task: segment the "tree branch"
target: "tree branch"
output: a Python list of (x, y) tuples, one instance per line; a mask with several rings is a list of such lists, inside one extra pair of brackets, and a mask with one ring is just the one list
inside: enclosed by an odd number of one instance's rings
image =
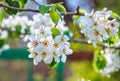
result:
[[(11, 10), (15, 10), (28, 12), (35, 12), (39, 13), (39, 10), (31, 9), (18, 8), (10, 6), (8, 6), (4, 4), (0, 3), (0, 7), (3, 7)], [(65, 14), (61, 14), (64, 15), (85, 15), (83, 13), (73, 12), (68, 12)], [(34, 1), (36, 0), (32, 0)]]
[(2, 7), (12, 10), (24, 11), (29, 12), (40, 12), (38, 10), (30, 9), (17, 8), (15, 7), (5, 5), (1, 3), (0, 2), (0, 7)]
[[(89, 41), (80, 39), (70, 38), (70, 40), (68, 41), (81, 43), (87, 44), (91, 44), (90, 45), (92, 44), (87, 42)], [(108, 48), (120, 50), (120, 47), (113, 46), (109, 46), (102, 44), (98, 44), (97, 42), (97, 45), (103, 47), (104, 48)]]

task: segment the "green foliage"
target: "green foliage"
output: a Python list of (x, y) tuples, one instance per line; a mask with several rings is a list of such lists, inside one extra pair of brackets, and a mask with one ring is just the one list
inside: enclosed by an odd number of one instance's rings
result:
[(62, 4), (58, 3), (57, 5), (56, 3), (56, 8), (64, 14), (66, 14), (66, 10), (64, 6)]
[(66, 14), (66, 10), (64, 6), (59, 3), (57, 4), (53, 4), (51, 9), (50, 12), (50, 16), (52, 20), (56, 25), (61, 18), (62, 21), (62, 17), (61, 13)]
[(24, 8), (26, 6), (27, 0), (18, 0), (19, 4), (20, 4), (20, 8)]
[(52, 35), (54, 38), (58, 35), (60, 35), (62, 33), (58, 30), (60, 29), (58, 29), (54, 27), (54, 28), (51, 29)]
[(6, 14), (4, 10), (1, 12), (0, 13), (0, 26), (5, 15)]
[(14, 28), (16, 28), (16, 32), (19, 33), (21, 32), (21, 27), (22, 29), (21, 25), (18, 25)]
[(51, 64), (48, 64), (48, 67), (53, 68), (55, 68), (57, 66), (57, 62), (54, 61), (54, 58)]
[(5, 43), (3, 39), (0, 39), (0, 49), (4, 44)]
[(39, 5), (39, 12), (43, 15), (48, 12), (50, 11), (51, 6), (41, 5)]
[(56, 25), (61, 17), (60, 16), (60, 14), (57, 10), (53, 9), (50, 11), (50, 16), (52, 20)]
[(119, 25), (118, 32), (118, 36), (120, 39), (120, 27)]
[(96, 71), (98, 71), (105, 68), (106, 64), (107, 64), (105, 59), (103, 55), (104, 54), (101, 54), (99, 50), (96, 50), (94, 53), (94, 55), (93, 66)]
[(30, 34), (30, 28), (28, 27), (26, 27), (25, 32), (25, 34)]
[(79, 26), (78, 21), (78, 20), (80, 17), (81, 16), (74, 15), (73, 18), (74, 19), (73, 24)]
[(112, 12), (111, 17), (117, 19), (115, 18), (119, 18), (119, 15), (116, 13)]
[[(7, 2), (9, 6), (15, 7), (18, 8), (24, 8), (27, 2), (27, 0), (5, 0), (5, 2)], [(19, 11), (15, 10), (6, 9), (6, 12), (11, 15), (13, 14), (17, 14), (17, 12)]]
[(73, 33), (69, 30), (65, 31), (64, 30), (64, 35), (68, 35), (66, 36), (71, 37), (71, 33)]
[(9, 35), (10, 38), (14, 40), (18, 40), (19, 38), (19, 34), (15, 32), (11, 32)]
[[(16, 7), (16, 8), (20, 8), (20, 5), (18, 1), (12, 1), (10, 0), (10, 2), (8, 2), (9, 6)], [(11, 15), (13, 14), (17, 14), (17, 10), (13, 10), (7, 9), (6, 12)]]
[(117, 40), (117, 36), (115, 37), (111, 37), (106, 40), (102, 41), (105, 43), (109, 44), (110, 45), (114, 45), (115, 44)]

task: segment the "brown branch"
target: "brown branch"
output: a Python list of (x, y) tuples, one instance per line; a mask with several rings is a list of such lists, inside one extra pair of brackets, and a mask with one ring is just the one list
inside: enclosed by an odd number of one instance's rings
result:
[[(81, 39), (70, 38), (71, 43), (72, 42), (76, 42), (80, 43), (89, 44), (91, 45), (92, 44), (87, 42), (89, 41)], [(120, 50), (120, 47), (110, 46), (109, 46), (102, 44), (98, 44), (97, 42), (97, 45), (103, 47), (104, 48), (108, 48)]]
[[(8, 6), (4, 4), (0, 3), (0, 7), (3, 7), (11, 10), (15, 10), (28, 12), (35, 12), (39, 13), (39, 10), (30, 9), (18, 8), (10, 6)], [(64, 15), (85, 15), (83, 13), (73, 12), (68, 12), (65, 14), (61, 14)], [(33, 1), (34, 1), (35, 0), (33, 0)]]
[(18, 8), (10, 6), (5, 5), (1, 3), (0, 2), (0, 7), (3, 7), (11, 10), (15, 10), (28, 12), (39, 12), (39, 10), (29, 9)]

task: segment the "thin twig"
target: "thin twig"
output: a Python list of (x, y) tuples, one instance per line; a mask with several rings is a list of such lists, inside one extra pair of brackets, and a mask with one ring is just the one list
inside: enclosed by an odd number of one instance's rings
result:
[(15, 10), (28, 12), (39, 12), (39, 10), (29, 9), (18, 8), (10, 6), (5, 5), (1, 3), (0, 2), (0, 7), (3, 7), (11, 10)]
[[(87, 42), (89, 41), (81, 39), (70, 38), (70, 41), (75, 42), (87, 44), (92, 44)], [(98, 44), (97, 42), (97, 45), (102, 47), (105, 48), (117, 49), (120, 50), (120, 47), (110, 46), (109, 46), (102, 44)]]
[[(4, 4), (0, 3), (0, 7), (3, 7), (11, 10), (15, 10), (28, 12), (35, 12), (39, 13), (39, 10), (31, 9), (18, 8), (10, 6), (8, 6)], [(73, 12), (67, 12), (67, 14), (61, 14), (64, 15), (85, 15), (83, 13)]]
[(35, 4), (40, 5), (36, 0), (32, 0)]

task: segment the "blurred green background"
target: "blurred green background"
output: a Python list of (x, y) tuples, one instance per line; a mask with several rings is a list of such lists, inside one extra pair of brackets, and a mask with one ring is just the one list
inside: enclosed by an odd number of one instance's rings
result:
[[(59, 63), (57, 67), (52, 69), (48, 68), (44, 63), (41, 63), (36, 66), (33, 65), (32, 60), (27, 58), (28, 52), (27, 53), (26, 49), (21, 48), (15, 49), (16, 46), (13, 46), (14, 48), (1, 53), (0, 58), (0, 81), (79, 81), (78, 79), (84, 78), (85, 80), (98, 81), (120, 81), (120, 71), (112, 74), (111, 78), (106, 78), (108, 77), (103, 76), (96, 72), (95, 71), (92, 66), (93, 51), (96, 49), (101, 49), (101, 47), (94, 48), (92, 45), (88, 45), (84, 44), (71, 42), (71, 47), (74, 51), (74, 53), (70, 56), (68, 58), (67, 63), (63, 64), (64, 63)], [(80, 6), (86, 6), (84, 5), (80, 5), (83, 4), (88, 4), (90, 8), (89, 9), (95, 8), (96, 10), (99, 9), (101, 10), (103, 7), (107, 7), (108, 9), (112, 10), (117, 13), (120, 14), (120, 0), (74, 0), (73, 1), (77, 3), (75, 4), (78, 5), (77, 1), (80, 1), (78, 2), (82, 4), (79, 5), (81, 9), (82, 7)], [(84, 36), (80, 34), (78, 28), (72, 24), (72, 18), (66, 17), (65, 16), (65, 20), (67, 21), (67, 24), (70, 28), (74, 35), (73, 37), (78, 38), (84, 38)], [(77, 9), (71, 5), (73, 4), (67, 4), (67, 2), (68, 1), (68, 2), (73, 0), (70, 0), (47, 0), (49, 4), (50, 3), (64, 1), (66, 4), (64, 4), (67, 8), (68, 12), (69, 11), (71, 10), (69, 6), (71, 6), (75, 9)], [(81, 3), (85, 1), (87, 2), (85, 3)], [(71, 21), (68, 20), (70, 19)], [(13, 51), (10, 51), (11, 50)], [(15, 52), (16, 51), (18, 52)]]

